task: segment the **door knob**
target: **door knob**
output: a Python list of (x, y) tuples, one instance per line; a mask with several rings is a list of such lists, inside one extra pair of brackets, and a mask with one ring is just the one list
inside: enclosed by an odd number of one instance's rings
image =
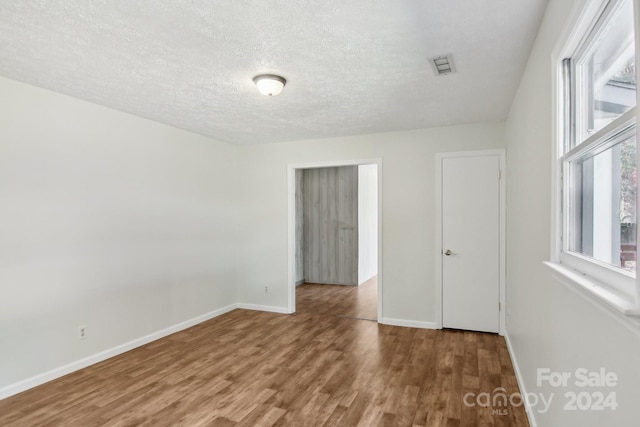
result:
[(443, 253), (447, 256), (449, 256), (453, 254), (453, 252), (449, 249), (448, 249)]

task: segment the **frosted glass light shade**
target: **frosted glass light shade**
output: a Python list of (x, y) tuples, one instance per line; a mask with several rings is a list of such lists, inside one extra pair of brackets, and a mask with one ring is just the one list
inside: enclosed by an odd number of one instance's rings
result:
[(281, 93), (287, 81), (282, 77), (274, 75), (260, 75), (253, 78), (253, 80), (256, 85), (260, 93), (266, 96), (272, 96), (277, 95)]

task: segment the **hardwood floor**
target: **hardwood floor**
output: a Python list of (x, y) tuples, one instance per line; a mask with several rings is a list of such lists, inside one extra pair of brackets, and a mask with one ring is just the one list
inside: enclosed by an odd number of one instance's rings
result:
[(375, 277), (359, 286), (332, 285), (314, 284), (306, 283), (297, 287), (296, 292), (296, 309), (298, 313), (310, 313), (329, 316), (338, 316), (377, 321), (377, 278)]
[[(497, 335), (449, 330), (439, 331), (388, 326), (352, 318), (369, 316), (364, 303), (359, 305), (353, 288), (341, 286), (323, 290), (316, 285), (304, 285), (298, 288), (297, 314), (287, 315), (245, 310), (237, 310), (7, 399), (0, 401), (0, 425), (5, 426), (174, 426), (498, 426), (528, 426), (523, 406), (484, 407), (464, 405), (466, 393), (492, 393), (502, 386), (507, 396), (519, 391), (503, 338)], [(467, 403), (476, 402), (473, 395), (467, 395)]]

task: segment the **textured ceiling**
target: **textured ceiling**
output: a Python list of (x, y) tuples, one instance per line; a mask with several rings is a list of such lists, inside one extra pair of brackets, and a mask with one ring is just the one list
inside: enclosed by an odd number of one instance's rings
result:
[[(0, 75), (233, 143), (248, 144), (360, 134), (504, 119), (514, 96), (546, 4), (546, 0), (267, 0), (134, 0), (3, 0), (0, 4)], [(260, 73), (282, 74), (289, 82), (281, 95), (269, 98), (258, 94), (251, 78)], [(451, 53), (457, 69), (455, 74), (435, 77), (428, 58)]]

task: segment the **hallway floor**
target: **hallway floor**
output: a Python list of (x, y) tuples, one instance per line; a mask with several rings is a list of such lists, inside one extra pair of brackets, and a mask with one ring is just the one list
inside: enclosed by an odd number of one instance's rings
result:
[(322, 315), (346, 317), (367, 320), (377, 321), (377, 277), (373, 278), (359, 286), (315, 284), (307, 283), (296, 287), (296, 313), (310, 313)]

